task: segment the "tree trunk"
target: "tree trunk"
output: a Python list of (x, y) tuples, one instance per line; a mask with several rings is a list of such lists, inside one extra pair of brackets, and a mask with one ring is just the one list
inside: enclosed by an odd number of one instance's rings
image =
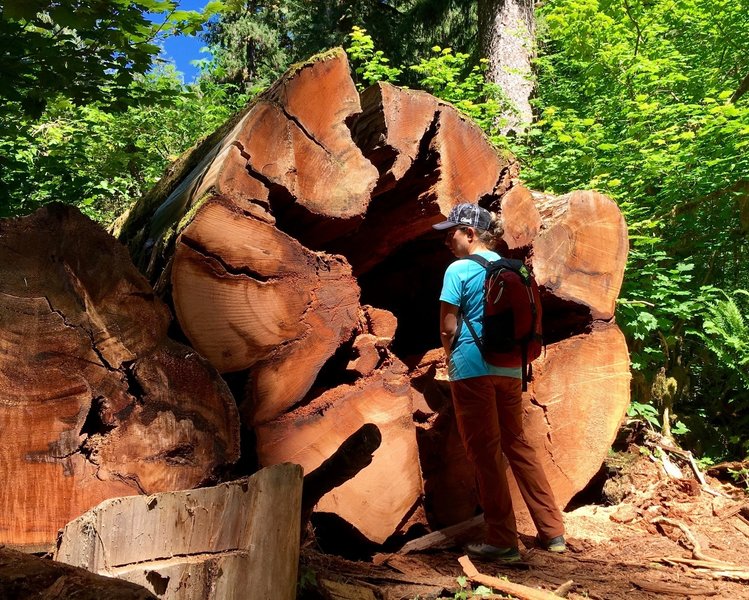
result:
[(514, 108), (513, 112), (505, 114), (500, 129), (505, 134), (511, 131), (522, 134), (533, 120), (530, 98), (534, 87), (534, 81), (531, 66), (531, 61), (535, 54), (535, 27), (534, 4), (532, 0), (479, 0), (478, 5), (479, 38), (481, 56), (489, 60), (487, 78), (498, 85)]
[(26, 218), (0, 222), (0, 419), (3, 484), (0, 494), (0, 543), (32, 549), (49, 547), (63, 524), (106, 498), (193, 487), (209, 479), (217, 469), (235, 461), (239, 456), (238, 413), (228, 388), (211, 366), (191, 349), (166, 338), (170, 313), (130, 262), (124, 248), (75, 209), (54, 204)]
[[(570, 340), (589, 350), (565, 350), (568, 361), (584, 355), (576, 384), (573, 372), (559, 396), (535, 396), (528, 415), (542, 414), (541, 405), (558, 403), (570, 411), (542, 430), (559, 444), (545, 454), (565, 456), (586, 436), (572, 439), (560, 433), (572, 423), (590, 431), (592, 450), (560, 493), (563, 499), (595, 472), (615, 432), (618, 415), (629, 398), (627, 386), (611, 385), (617, 398), (604, 400), (597, 389), (590, 389), (590, 403), (606, 405), (576, 414), (577, 388), (588, 390), (589, 371), (607, 368), (614, 383), (627, 379), (626, 349), (614, 333), (613, 308), (626, 260), (626, 228), (615, 203), (594, 193), (538, 197), (515, 182), (519, 170), (513, 157), (498, 154), (480, 130), (452, 107), (424, 93), (379, 84), (362, 93), (361, 106), (348, 77), (345, 54), (334, 51), (291, 72), (213, 138), (214, 146), (202, 145), (180, 160), (172, 176), (122, 223), (121, 237), (139, 257), (158, 290), (173, 303), (181, 327), (194, 347), (222, 372), (233, 372), (232, 380), (243, 397), (241, 411), (244, 427), (252, 429), (261, 466), (294, 460), (308, 472), (333, 463), (352, 466), (348, 482), (339, 472), (316, 507), (317, 513), (345, 522), (366, 539), (379, 543), (408, 525), (422, 494), (421, 472), (425, 473), (426, 508), (432, 522), (442, 524), (474, 514), (476, 497), (449, 411), (449, 391), (436, 375), (440, 359), (438, 327), (439, 293), (444, 271), (451, 258), (442, 237), (431, 229), (459, 202), (476, 202), (505, 215), (505, 250), (532, 263), (543, 288), (545, 324), (555, 349)], [(378, 428), (382, 444), (368, 457), (369, 444), (354, 457), (344, 457), (358, 432)], [(543, 379), (533, 380), (530, 390), (543, 389)], [(572, 467), (560, 466), (561, 479)]]

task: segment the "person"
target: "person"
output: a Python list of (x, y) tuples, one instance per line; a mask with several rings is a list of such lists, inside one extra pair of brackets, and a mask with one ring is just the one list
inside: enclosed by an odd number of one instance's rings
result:
[[(484, 543), (469, 544), (465, 549), (470, 556), (508, 562), (520, 561), (516, 523), (505, 468), (505, 454), (538, 531), (537, 544), (549, 551), (564, 552), (566, 548), (562, 515), (535, 450), (524, 435), (521, 382), (521, 368), (498, 367), (485, 362), (468, 328), (459, 324), (461, 319), (470, 319), (480, 340), (485, 268), (471, 260), (455, 260), (446, 270), (440, 295), (440, 337), (448, 360), (448, 372), (457, 426), (469, 460), (475, 465), (479, 497), (487, 527), (487, 537)], [(501, 257), (492, 249), (503, 232), (501, 220), (476, 204), (462, 203), (451, 210), (446, 221), (433, 225), (434, 229), (446, 231), (445, 243), (458, 259), (475, 253), (489, 260), (497, 260)]]

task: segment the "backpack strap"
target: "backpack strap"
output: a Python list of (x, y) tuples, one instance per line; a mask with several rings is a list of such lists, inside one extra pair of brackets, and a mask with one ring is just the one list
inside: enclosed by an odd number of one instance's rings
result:
[[(459, 309), (459, 327), (464, 322), (468, 328), (480, 352), (483, 357), (483, 345), (475, 330), (468, 319), (463, 319), (463, 314), (464, 312), (462, 306)], [(481, 256), (476, 254), (471, 254), (458, 260), (470, 260), (477, 263), (486, 271), (490, 263), (491, 262)], [(457, 341), (457, 333), (455, 338)]]
[(471, 260), (477, 263), (485, 269), (489, 266), (490, 261), (483, 257), (479, 255), (475, 254), (471, 254), (460, 259), (464, 259)]

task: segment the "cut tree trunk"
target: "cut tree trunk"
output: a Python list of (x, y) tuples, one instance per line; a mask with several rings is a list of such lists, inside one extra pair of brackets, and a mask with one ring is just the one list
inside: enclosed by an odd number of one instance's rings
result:
[(385, 83), (379, 83), (364, 92), (362, 99), (363, 111), (353, 126), (353, 136), (367, 157), (377, 166), (380, 176), (377, 193), (363, 223), (354, 233), (331, 242), (330, 249), (346, 256), (357, 275), (367, 271), (393, 254), (408, 242), (432, 233), (431, 225), (442, 220), (454, 205), (463, 202), (477, 203), (501, 195), (510, 188), (519, 168), (513, 157), (498, 154), (479, 127), (453, 107), (424, 92), (400, 89)]
[(310, 388), (319, 370), (341, 343), (350, 339), (358, 322), (358, 288), (343, 257), (313, 253), (269, 223), (252, 218), (224, 203), (211, 201), (204, 204), (196, 216), (180, 235), (171, 269), (172, 299), (178, 319), (194, 347), (223, 373), (252, 368), (250, 422), (266, 422), (300, 401)]
[(191, 349), (166, 338), (170, 313), (133, 266), (124, 248), (71, 206), (51, 205), (26, 218), (0, 221), (0, 432), (0, 452), (4, 485), (0, 493), (0, 543), (31, 549), (49, 547), (61, 526), (105, 498), (193, 487), (211, 478), (217, 469), (235, 461), (239, 454), (238, 413), (233, 399), (217, 372)]
[(163, 600), (230, 600), (251, 597), (290, 600), (295, 599), (300, 539), (300, 516), (302, 489), (302, 472), (298, 465), (286, 464), (260, 470), (251, 477), (209, 488), (107, 500), (65, 526), (58, 543), (54, 559), (95, 573), (136, 583), (150, 590)]
[[(426, 477), (426, 504), (435, 521), (445, 525), (457, 504), (463, 517), (475, 510), (475, 491), (461, 500), (461, 490), (471, 488), (471, 473), (465, 468), (451, 416), (430, 406), (430, 390), (439, 388), (444, 406), (450, 406), (444, 383), (435, 382), (429, 368), (411, 372), (419, 382), (411, 386), (400, 360), (416, 365), (427, 351), (439, 346), (438, 299), (443, 273), (451, 258), (442, 236), (431, 230), (458, 202), (472, 202), (504, 212), (506, 252), (532, 263), (542, 288), (547, 341), (561, 344), (578, 339), (602, 340), (606, 323), (613, 327), (613, 309), (626, 261), (626, 227), (616, 204), (596, 193), (578, 192), (559, 198), (535, 194), (517, 184), (518, 164), (512, 156), (497, 153), (479, 128), (450, 105), (427, 94), (380, 83), (358, 96), (349, 75), (345, 54), (338, 49), (295, 68), (209, 140), (193, 149), (123, 222), (119, 232), (160, 292), (174, 305), (179, 324), (192, 344), (244, 394), (240, 408), (244, 426), (253, 430), (260, 465), (297, 460), (308, 473), (330, 459), (353, 434), (369, 424), (377, 426), (383, 439), (368, 464), (349, 480), (325, 493), (316, 509), (348, 522), (365, 538), (379, 543), (406, 526), (422, 490), (420, 465)], [(592, 408), (574, 421), (594, 432), (604, 454), (614, 425), (600, 423)], [(592, 351), (585, 354), (589, 369), (611, 367), (613, 379), (624, 378), (628, 368)], [(580, 441), (553, 432), (570, 426), (563, 419), (550, 427), (564, 456)], [(560, 405), (575, 407), (578, 386), (587, 390), (583, 375), (556, 399)], [(605, 401), (614, 413), (629, 400), (628, 390), (613, 385), (617, 398)], [(589, 461), (571, 487), (579, 487), (598, 454), (589, 451)], [(617, 356), (626, 351), (618, 339), (610, 342)], [(441, 444), (455, 448), (455, 455), (439, 455)], [(605, 402), (596, 390), (591, 390), (591, 402)], [(587, 342), (594, 350), (606, 342)]]

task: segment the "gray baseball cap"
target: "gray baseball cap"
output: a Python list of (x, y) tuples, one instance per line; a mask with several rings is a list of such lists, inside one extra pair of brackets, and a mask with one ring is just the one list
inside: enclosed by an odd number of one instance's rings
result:
[(452, 208), (446, 220), (431, 226), (437, 230), (444, 230), (452, 227), (461, 226), (467, 226), (482, 230), (490, 230), (492, 222), (492, 216), (490, 212), (476, 204), (466, 203), (461, 203)]

